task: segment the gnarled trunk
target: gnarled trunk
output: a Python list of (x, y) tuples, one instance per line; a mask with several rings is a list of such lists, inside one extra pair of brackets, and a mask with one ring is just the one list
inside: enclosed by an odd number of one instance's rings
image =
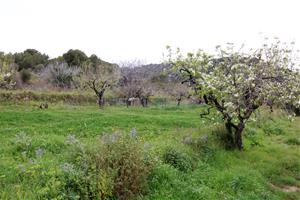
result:
[(179, 107), (181, 102), (181, 98), (177, 98), (177, 106)]
[(235, 144), (236, 148), (238, 148), (240, 150), (244, 149), (243, 148), (242, 133), (244, 129), (245, 125), (244, 122), (240, 122), (237, 127), (236, 131), (235, 132)]
[(140, 104), (141, 102), (142, 107), (147, 107), (148, 105), (148, 97), (141, 97), (139, 98), (140, 100)]
[(243, 129), (244, 131), (245, 124), (243, 121), (239, 122), (239, 123), (237, 126), (235, 125), (229, 120), (230, 121), (226, 121), (225, 126), (227, 130), (227, 139), (226, 139), (228, 143), (227, 145), (232, 148), (235, 148), (241, 150), (243, 149), (243, 144), (242, 135)]
[(225, 145), (229, 148), (233, 148), (235, 145), (235, 144), (233, 136), (233, 127), (231, 121), (227, 121), (225, 124), (225, 126), (227, 131), (226, 140), (226, 141), (229, 143)]
[(104, 106), (105, 102), (104, 101), (104, 97), (103, 99), (104, 95), (104, 91), (100, 91), (97, 95), (98, 99), (97, 102), (99, 106), (99, 108), (105, 107)]

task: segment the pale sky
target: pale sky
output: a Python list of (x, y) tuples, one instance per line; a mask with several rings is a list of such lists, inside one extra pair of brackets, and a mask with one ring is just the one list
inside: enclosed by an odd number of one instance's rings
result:
[(254, 46), (261, 42), (259, 33), (270, 37), (277, 36), (284, 42), (296, 41), (296, 46), (300, 47), (300, 0), (295, 0), (0, 0), (0, 17), (1, 21), (0, 36), (0, 51), (9, 52), (18, 52), (30, 48), (36, 49), (53, 57), (59, 56), (71, 48), (82, 50), (89, 55), (93, 53), (106, 61), (115, 62), (126, 60), (140, 59), (150, 63), (162, 62), (162, 56), (166, 46), (179, 47), (190, 52), (197, 49), (212, 50), (216, 45), (231, 42), (239, 44), (245, 43), (249, 46)]

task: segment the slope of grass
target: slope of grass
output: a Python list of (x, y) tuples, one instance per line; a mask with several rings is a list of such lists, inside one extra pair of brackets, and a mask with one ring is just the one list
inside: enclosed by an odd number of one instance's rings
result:
[[(101, 110), (94, 106), (88, 106), (50, 105), (50, 109), (44, 110), (39, 109), (33, 104), (26, 105), (0, 105), (0, 199), (35, 199), (40, 191), (38, 184), (42, 184), (40, 176), (34, 173), (27, 177), (17, 175), (25, 168), (29, 171), (34, 169), (26, 168), (32, 160), (24, 159), (22, 153), (18, 147), (18, 141), (17, 134), (24, 133), (31, 138), (30, 148), (32, 149), (32, 154), (36, 154), (39, 149), (43, 149), (43, 155), (38, 158), (39, 163), (38, 170), (43, 174), (43, 178), (51, 181), (55, 172), (51, 167), (60, 166), (68, 157), (68, 148), (64, 142), (68, 134), (74, 135), (89, 146), (93, 146), (102, 134), (115, 132), (126, 133), (135, 128), (139, 136), (152, 147), (158, 160), (148, 180), (149, 185), (148, 192), (137, 198), (142, 199), (262, 199), (298, 199), (300, 184), (300, 151), (299, 147), (300, 118), (291, 123), (283, 114), (277, 113), (271, 115), (262, 114), (259, 121), (250, 123), (245, 132), (245, 151), (226, 151), (213, 134), (215, 126), (208, 123), (204, 124), (200, 123), (199, 113), (203, 107), (199, 106), (169, 107), (151, 107), (146, 109), (135, 107), (130, 108), (122, 107), (107, 107)], [(163, 162), (163, 155), (168, 147), (175, 148), (191, 157), (193, 161), (193, 169), (186, 172), (181, 171)], [(207, 134), (208, 140), (204, 147), (198, 148), (184, 141), (184, 137), (198, 138)], [(55, 187), (56, 182), (50, 182), (55, 191), (59, 189)], [(289, 187), (294, 187), (297, 191), (287, 191)]]

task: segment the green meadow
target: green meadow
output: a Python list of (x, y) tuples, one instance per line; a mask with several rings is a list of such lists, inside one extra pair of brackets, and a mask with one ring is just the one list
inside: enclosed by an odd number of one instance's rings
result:
[[(80, 106), (60, 104), (54, 105), (50, 104), (48, 109), (39, 109), (37, 103), (19, 104), (0, 104), (0, 199), (117, 199), (116, 194), (120, 195), (121, 199), (159, 200), (236, 199), (250, 200), (273, 199), (286, 199), (295, 200), (300, 198), (300, 117), (290, 121), (285, 113), (278, 110), (272, 113), (263, 110), (259, 111), (257, 121), (248, 123), (244, 135), (244, 141), (245, 147), (243, 151), (231, 150), (224, 145), (224, 127), (208, 120), (202, 121), (199, 114), (205, 108), (201, 105), (167, 106), (154, 106), (146, 108), (134, 107), (108, 106), (102, 109), (90, 105)], [(95, 178), (95, 173), (88, 170), (85, 175), (77, 175), (72, 178), (62, 168), (68, 163), (73, 163), (74, 171), (82, 169), (79, 159), (84, 160), (86, 155), (98, 155), (85, 163), (90, 163), (97, 158), (101, 160), (101, 152), (106, 159), (108, 152), (117, 152), (107, 159), (114, 159), (114, 155), (120, 155), (128, 150), (130, 156), (125, 155), (125, 161), (137, 163), (142, 162), (136, 158), (134, 145), (142, 147), (143, 155), (149, 155), (149, 168), (143, 170), (147, 165), (138, 166), (140, 176), (144, 176), (143, 172), (147, 173), (142, 188), (136, 188), (136, 193), (125, 196), (126, 192), (121, 193), (113, 185), (110, 180), (116, 180), (108, 175), (101, 178)], [(116, 135), (122, 138), (127, 138), (121, 143), (122, 149), (114, 147), (115, 143), (110, 143), (104, 150), (99, 147), (104, 143), (99, 141), (105, 136)], [(93, 180), (105, 180), (94, 187)], [(75, 148), (68, 142), (68, 138), (74, 139)], [(129, 170), (127, 180), (131, 180), (133, 174)], [(132, 143), (130, 137), (139, 138)], [(76, 149), (81, 149), (82, 154), (78, 154)], [(99, 165), (92, 165), (91, 170)], [(129, 140), (129, 145), (123, 143)], [(84, 145), (84, 152), (80, 147)], [(132, 180), (136, 183), (141, 182)]]

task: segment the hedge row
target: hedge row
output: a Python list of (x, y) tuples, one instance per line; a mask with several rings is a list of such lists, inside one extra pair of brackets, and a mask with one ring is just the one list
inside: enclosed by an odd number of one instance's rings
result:
[(26, 101), (39, 101), (53, 103), (61, 102), (70, 103), (94, 103), (96, 100), (94, 96), (90, 95), (85, 95), (79, 94), (56, 92), (58, 93), (42, 93), (30, 91), (0, 91), (0, 101), (3, 102), (13, 102), (18, 103)]
[[(44, 93), (32, 91), (7, 91), (3, 90), (2, 92), (0, 89), (0, 102), (8, 102), (19, 103), (31, 101), (45, 102), (52, 103), (56, 103), (61, 102), (73, 104), (96, 103), (96, 98), (94, 95), (90, 94), (68, 93), (66, 92), (55, 92), (57, 93), (51, 92), (42, 92)], [(105, 100), (106, 104), (111, 105), (126, 105), (126, 102), (124, 98), (108, 97)], [(164, 106), (172, 100), (162, 97), (151, 97), (150, 100), (150, 104), (155, 105), (160, 105)]]

